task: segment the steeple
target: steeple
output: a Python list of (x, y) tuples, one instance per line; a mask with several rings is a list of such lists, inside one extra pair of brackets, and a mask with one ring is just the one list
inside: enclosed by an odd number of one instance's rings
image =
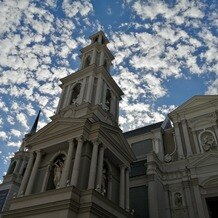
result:
[(123, 93), (122, 91), (112, 78), (110, 74), (110, 69), (111, 63), (114, 58), (107, 46), (109, 41), (103, 32), (104, 31), (100, 31), (90, 36), (91, 42), (90, 44), (80, 50), (81, 54), (80, 56), (81, 60), (80, 69), (74, 73), (66, 77), (61, 79), (62, 85), (61, 83), (62, 92), (59, 103), (57, 111), (57, 115), (68, 117), (76, 117), (74, 118), (90, 116), (94, 115), (99, 119), (105, 122), (109, 122), (111, 124), (117, 124), (118, 120), (119, 106), (119, 102)]
[(29, 133), (25, 134), (25, 139), (30, 136), (31, 136), (36, 133), (38, 123), (40, 114), (41, 113), (41, 109), (40, 109), (37, 116), (31, 129)]
[[(17, 185), (17, 199), (13, 199), (10, 210), (7, 212), (10, 217), (30, 217), (34, 216), (43, 217), (61, 217), (106, 217), (124, 217), (122, 218), (130, 217), (129, 210), (129, 172), (130, 164), (134, 159), (134, 155), (117, 124), (118, 118), (119, 101), (121, 98), (122, 92), (109, 73), (111, 63), (113, 56), (110, 52), (107, 47), (108, 40), (102, 31), (100, 31), (90, 37), (91, 43), (81, 50), (81, 68), (77, 71), (61, 80), (62, 93), (60, 99), (56, 115), (50, 118), (53, 120), (37, 132), (36, 129), (39, 117), (39, 113), (27, 138), (23, 141), (22, 148), (26, 148), (16, 153), (14, 158), (11, 163), (7, 178), (15, 178), (18, 174), (20, 179), (19, 190)], [(26, 159), (28, 159), (28, 164), (26, 165)], [(21, 153), (22, 158), (18, 159)]]

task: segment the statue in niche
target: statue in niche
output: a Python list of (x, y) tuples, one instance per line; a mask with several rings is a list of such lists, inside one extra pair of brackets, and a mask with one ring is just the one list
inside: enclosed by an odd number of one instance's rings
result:
[(201, 140), (202, 146), (205, 151), (210, 151), (208, 150), (212, 149), (213, 146), (215, 141), (213, 136), (212, 133), (208, 132), (205, 132), (201, 134)]
[(54, 164), (54, 182), (55, 188), (59, 188), (60, 184), (60, 181), (64, 165), (61, 159), (58, 159)]
[(108, 171), (106, 166), (104, 164), (102, 176), (101, 191), (102, 195), (106, 195), (107, 194), (108, 182)]
[(174, 200), (175, 206), (180, 207), (182, 206), (182, 194), (180, 192), (176, 192), (174, 195)]

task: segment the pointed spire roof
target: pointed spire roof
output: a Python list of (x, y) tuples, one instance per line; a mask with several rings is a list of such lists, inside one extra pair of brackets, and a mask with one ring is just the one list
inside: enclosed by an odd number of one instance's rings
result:
[(33, 134), (36, 133), (38, 123), (40, 114), (41, 113), (41, 109), (40, 109), (34, 123), (31, 130), (29, 134)]
[(25, 135), (25, 139), (26, 138), (36, 133), (38, 123), (40, 114), (41, 113), (41, 109), (40, 109), (34, 123), (29, 133)]

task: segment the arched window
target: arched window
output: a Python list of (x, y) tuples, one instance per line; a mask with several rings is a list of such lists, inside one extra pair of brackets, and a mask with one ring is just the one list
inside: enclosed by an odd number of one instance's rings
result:
[(107, 89), (106, 94), (105, 105), (105, 109), (108, 111), (110, 111), (111, 103), (111, 97), (112, 99), (111, 94), (111, 93), (109, 89)]
[(56, 189), (60, 187), (60, 181), (63, 170), (64, 164), (66, 158), (64, 154), (59, 154), (54, 160), (52, 163), (50, 171), (50, 174), (47, 186), (47, 190)]
[(76, 101), (78, 98), (80, 91), (81, 87), (81, 83), (79, 83), (75, 85), (72, 91), (71, 99), (70, 104), (76, 103)]
[(13, 173), (16, 166), (16, 161), (13, 161), (11, 164), (7, 173), (9, 175)]
[(90, 65), (91, 61), (91, 57), (89, 56), (87, 57), (86, 57), (84, 65), (84, 68), (88, 67)]

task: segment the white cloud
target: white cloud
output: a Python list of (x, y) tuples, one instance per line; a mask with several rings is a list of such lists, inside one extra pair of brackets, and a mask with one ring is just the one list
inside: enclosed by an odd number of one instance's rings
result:
[(4, 131), (0, 131), (0, 138), (3, 140), (7, 140), (8, 136), (7, 135)]
[(17, 137), (21, 136), (21, 132), (19, 130), (13, 129), (11, 130), (11, 134)]
[(208, 87), (208, 88), (205, 94), (212, 95), (217, 95), (218, 93), (218, 79), (217, 79), (211, 83), (210, 84)]
[(91, 3), (88, 1), (80, 0), (82, 1), (74, 1), (64, 0), (62, 4), (62, 6), (67, 16), (71, 18), (75, 16), (78, 13), (80, 13), (81, 16), (86, 16), (91, 12), (93, 11), (93, 7)]
[(18, 113), (16, 116), (17, 121), (24, 127), (27, 129), (30, 127), (27, 125), (27, 119), (25, 114), (21, 112), (22, 113)]

